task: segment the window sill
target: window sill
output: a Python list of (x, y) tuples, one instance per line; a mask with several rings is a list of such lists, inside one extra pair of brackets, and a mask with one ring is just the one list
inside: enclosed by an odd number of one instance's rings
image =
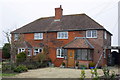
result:
[(56, 38), (59, 39), (69, 39), (67, 38)]
[(56, 58), (62, 59), (65, 57), (58, 57)]
[(96, 37), (85, 37), (88, 38), (98, 38)]
[(44, 39), (33, 39), (36, 41), (42, 40)]

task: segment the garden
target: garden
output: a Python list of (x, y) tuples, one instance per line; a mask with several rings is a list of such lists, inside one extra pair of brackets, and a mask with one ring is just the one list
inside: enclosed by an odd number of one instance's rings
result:
[(34, 69), (46, 67), (50, 66), (49, 65), (48, 63), (50, 63), (50, 60), (46, 59), (46, 55), (42, 53), (35, 55), (37, 56), (31, 57), (27, 57), (25, 52), (20, 52), (22, 53), (17, 54), (16, 59), (16, 63), (11, 63), (11, 61), (10, 60), (6, 60), (2, 62), (2, 72), (1, 76), (13, 76), (19, 73), (26, 72), (29, 70)]

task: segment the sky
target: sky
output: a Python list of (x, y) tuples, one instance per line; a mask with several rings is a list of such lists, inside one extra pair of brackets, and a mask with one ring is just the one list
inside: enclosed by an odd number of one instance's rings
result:
[(27, 24), (39, 18), (44, 17), (54, 16), (55, 15), (55, 11), (54, 8), (58, 7), (61, 5), (62, 5), (63, 11), (63, 15), (75, 14), (79, 14), (84, 13), (86, 14), (103, 26), (110, 32), (113, 34), (112, 39), (112, 46), (118, 45), (118, 4), (119, 0), (0, 0), (0, 35), (0, 47), (1, 47), (5, 44), (3, 43), (7, 43), (7, 40), (5, 36), (4, 32), (10, 32)]

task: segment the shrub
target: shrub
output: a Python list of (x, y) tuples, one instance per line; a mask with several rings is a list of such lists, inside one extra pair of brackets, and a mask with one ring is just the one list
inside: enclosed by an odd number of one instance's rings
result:
[(10, 50), (11, 46), (10, 48), (11, 45), (8, 43), (7, 43), (3, 46), (2, 50), (3, 54), (2, 52), (2, 58), (10, 58)]
[(87, 68), (86, 65), (80, 65), (81, 70), (82, 69), (86, 69)]
[(23, 65), (21, 65), (17, 66), (14, 70), (14, 72), (19, 72), (19, 73), (28, 71), (27, 67)]
[(86, 76), (85, 75), (85, 71), (83, 70), (81, 70), (81, 75), (80, 76), (81, 80), (84, 80)]
[(95, 67), (96, 64), (94, 62), (90, 62), (92, 63), (89, 63), (89, 67)]
[(65, 66), (65, 64), (66, 63), (62, 62), (62, 66)]
[(3, 71), (7, 71), (11, 70), (11, 66), (7, 64), (2, 64), (2, 71), (5, 72)]
[(36, 69), (38, 67), (32, 64), (29, 65), (25, 66), (29, 69)]
[(79, 62), (76, 62), (76, 66), (80, 65), (79, 64)]
[(46, 55), (44, 53), (40, 53), (36, 55), (33, 59), (36, 61), (41, 62), (41, 65), (46, 58)]
[(26, 60), (26, 53), (24, 52), (20, 52), (22, 53), (17, 54), (17, 62), (22, 62)]

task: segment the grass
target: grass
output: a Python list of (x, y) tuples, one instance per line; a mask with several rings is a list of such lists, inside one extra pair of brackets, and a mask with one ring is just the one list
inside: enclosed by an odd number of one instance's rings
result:
[(11, 76), (15, 76), (17, 74), (15, 73), (0, 73), (0, 76), (4, 77), (5, 76), (9, 76), (7, 77)]

